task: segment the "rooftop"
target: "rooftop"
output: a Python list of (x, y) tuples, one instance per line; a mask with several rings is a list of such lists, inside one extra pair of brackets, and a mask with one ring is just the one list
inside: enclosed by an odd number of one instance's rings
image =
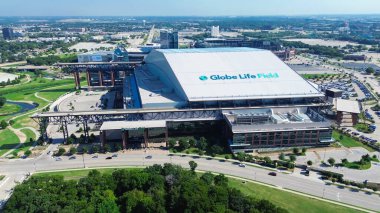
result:
[(295, 98), (300, 97), (324, 97), (316, 88), (291, 69), (270, 51), (250, 48), (205, 48), (203, 49), (175, 49), (153, 50), (147, 57), (145, 61), (151, 72), (160, 76), (165, 76), (181, 98), (187, 101), (211, 101), (259, 99)]
[(360, 106), (358, 101), (354, 101), (341, 99), (337, 98), (339, 99), (336, 99), (336, 103), (335, 104), (337, 111), (344, 112), (354, 113), (359, 114), (360, 112)]

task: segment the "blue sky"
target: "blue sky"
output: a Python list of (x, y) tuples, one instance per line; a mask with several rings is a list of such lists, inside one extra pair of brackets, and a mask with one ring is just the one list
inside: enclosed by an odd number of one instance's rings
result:
[(112, 15), (119, 16), (190, 16), (194, 15), (199, 16), (238, 16), (287, 15), (341, 14), (380, 14), (380, 0), (0, 0), (0, 16), (90, 16), (94, 15), (101, 16), (108, 16)]

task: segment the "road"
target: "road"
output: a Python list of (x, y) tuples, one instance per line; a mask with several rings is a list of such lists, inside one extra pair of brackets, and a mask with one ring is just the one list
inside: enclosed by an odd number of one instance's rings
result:
[[(346, 203), (352, 205), (374, 210), (380, 210), (379, 195), (369, 194), (362, 192), (354, 192), (347, 189), (342, 189), (332, 185), (326, 185), (323, 181), (313, 178), (302, 177), (298, 174), (284, 174), (280, 173), (275, 177), (269, 176), (266, 169), (248, 166), (244, 168), (239, 167), (236, 163), (226, 162), (211, 159), (174, 156), (170, 156), (166, 151), (156, 151), (158, 152), (149, 151), (145, 153), (141, 151), (129, 151), (124, 153), (120, 153), (118, 157), (110, 160), (105, 159), (109, 155), (99, 154), (99, 158), (94, 158), (90, 155), (77, 155), (76, 160), (69, 160), (68, 157), (62, 157), (63, 161), (57, 161), (46, 153), (35, 159), (31, 159), (5, 160), (1, 162), (0, 173), (6, 175), (7, 183), (0, 187), (0, 198), (5, 199), (9, 194), (11, 188), (15, 185), (14, 180), (21, 180), (29, 173), (33, 173), (37, 171), (58, 170), (78, 168), (84, 168), (122, 166), (146, 166), (155, 164), (172, 163), (188, 168), (188, 162), (193, 159), (198, 165), (197, 169), (236, 176), (269, 184), (282, 188), (289, 189), (311, 195), (328, 199), (334, 201)], [(153, 155), (153, 159), (144, 159), (147, 154)]]

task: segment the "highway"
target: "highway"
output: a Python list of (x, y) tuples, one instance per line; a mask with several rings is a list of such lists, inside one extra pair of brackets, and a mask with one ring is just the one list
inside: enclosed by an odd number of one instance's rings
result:
[[(210, 171), (244, 178), (276, 186), (280, 188), (288, 189), (319, 197), (360, 207), (380, 211), (380, 203), (379, 195), (369, 194), (362, 192), (351, 191), (348, 189), (342, 189), (332, 185), (326, 185), (323, 181), (313, 178), (303, 177), (299, 175), (278, 173), (276, 177), (268, 176), (269, 170), (250, 166), (243, 168), (232, 162), (201, 158), (196, 158), (185, 156), (170, 156), (167, 152), (161, 151), (148, 151), (148, 153), (141, 151), (128, 151), (124, 153), (119, 153), (119, 156), (110, 160), (104, 159), (113, 154), (99, 154), (97, 159), (90, 155), (79, 155), (73, 160), (69, 160), (67, 156), (62, 157), (62, 161), (57, 161), (49, 155), (45, 154), (35, 159), (4, 160), (1, 164), (0, 170), (0, 174), (5, 174), (7, 179), (5, 184), (0, 185), (0, 198), (5, 199), (9, 194), (11, 188), (15, 185), (15, 181), (23, 180), (28, 173), (33, 173), (37, 171), (60, 170), (78, 168), (113, 167), (126, 166), (147, 166), (155, 164), (171, 163), (180, 165), (188, 169), (189, 160), (194, 160), (198, 165), (197, 170)], [(148, 155), (152, 155), (152, 159), (144, 159)]]

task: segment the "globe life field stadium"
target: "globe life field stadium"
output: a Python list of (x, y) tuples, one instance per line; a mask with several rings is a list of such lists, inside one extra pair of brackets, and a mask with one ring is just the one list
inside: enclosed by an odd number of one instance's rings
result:
[(51, 122), (58, 122), (58, 116), (74, 117), (87, 116), (87, 122), (97, 123), (99, 127), (100, 139), (103, 145), (110, 141), (121, 142), (124, 148), (133, 143), (139, 143), (143, 146), (150, 146), (156, 143), (166, 142), (169, 137), (192, 135), (200, 136), (212, 132), (222, 137), (233, 152), (248, 151), (270, 148), (301, 146), (325, 146), (333, 142), (332, 135), (331, 123), (323, 117), (321, 112), (331, 106), (324, 102), (324, 94), (290, 68), (271, 52), (266, 50), (247, 48), (207, 48), (205, 49), (163, 49), (154, 50), (147, 55), (142, 63), (134, 67), (132, 71), (118, 78), (122, 81), (123, 109), (113, 110), (104, 110), (93, 112), (70, 112), (42, 113), (33, 117), (40, 119), (47, 118)]

